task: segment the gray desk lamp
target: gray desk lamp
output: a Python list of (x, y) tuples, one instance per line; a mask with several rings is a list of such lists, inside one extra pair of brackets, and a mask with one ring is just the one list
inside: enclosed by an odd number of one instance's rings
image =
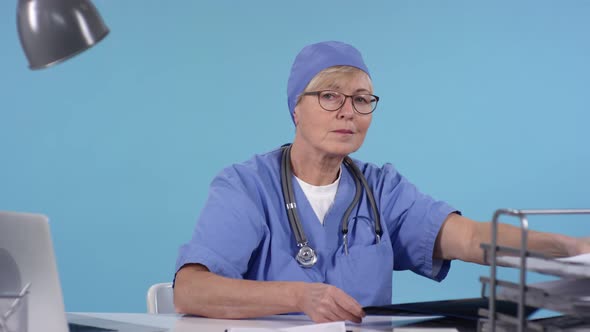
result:
[(72, 57), (96, 44), (108, 34), (109, 30), (103, 21), (94, 5), (88, 0), (18, 0), (17, 25), (21, 44), (29, 63), (30, 69), (42, 69), (63, 61)]

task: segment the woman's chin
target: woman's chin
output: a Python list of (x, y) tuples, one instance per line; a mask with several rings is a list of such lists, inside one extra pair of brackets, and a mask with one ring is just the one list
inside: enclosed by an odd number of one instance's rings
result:
[(334, 144), (330, 146), (327, 150), (328, 153), (332, 155), (344, 157), (358, 150), (359, 146), (351, 144), (344, 144), (340, 143), (338, 144)]

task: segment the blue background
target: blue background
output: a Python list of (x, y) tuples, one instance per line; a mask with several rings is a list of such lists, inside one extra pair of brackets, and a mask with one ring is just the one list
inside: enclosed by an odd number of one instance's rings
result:
[[(489, 220), (496, 208), (563, 208), (588, 207), (590, 195), (589, 113), (590, 107), (590, 1), (371, 1), (363, 4), (351, 1), (170, 1), (136, 0), (95, 2), (112, 33), (96, 47), (67, 62), (43, 71), (29, 71), (17, 37), (15, 11), (17, 0), (0, 1), (0, 209), (42, 212), (50, 217), (67, 311), (145, 311), (145, 293), (150, 284), (171, 280), (178, 246), (189, 239), (212, 178), (221, 168), (290, 141), (295, 133), (286, 106), (286, 82), (293, 58), (304, 45), (323, 40), (342, 40), (359, 47), (372, 73), (376, 94), (382, 97), (367, 139), (355, 157), (381, 164), (390, 161), (423, 191), (445, 200), (476, 220)], [(479, 296), (479, 276), (489, 273), (486, 267), (454, 262), (449, 278), (441, 285), (406, 272), (394, 274), (394, 302)], [(538, 218), (531, 220), (534, 228), (576, 235), (590, 235), (587, 218)]]

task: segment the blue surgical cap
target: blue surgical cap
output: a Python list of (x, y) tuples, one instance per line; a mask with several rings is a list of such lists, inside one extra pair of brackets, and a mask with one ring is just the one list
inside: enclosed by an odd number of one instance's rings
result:
[(298, 97), (313, 78), (321, 71), (330, 67), (342, 65), (355, 67), (365, 72), (370, 76), (369, 71), (363, 60), (359, 51), (351, 45), (336, 41), (327, 41), (309, 45), (303, 48), (296, 57), (292, 66), (287, 88), (288, 100), (288, 105), (291, 116), (294, 122), (293, 116)]

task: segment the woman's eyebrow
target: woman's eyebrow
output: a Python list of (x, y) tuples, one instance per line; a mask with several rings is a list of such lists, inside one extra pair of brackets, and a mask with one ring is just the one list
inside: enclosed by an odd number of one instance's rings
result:
[(339, 90), (340, 89), (340, 85), (339, 85), (336, 83), (331, 83), (333, 84), (329, 84), (327, 87), (327, 89), (335, 90)]
[(371, 91), (367, 89), (363, 88), (358, 88), (360, 89), (355, 90), (355, 93), (362, 92), (372, 93), (371, 92)]
[[(336, 91), (340, 91), (340, 85), (336, 84), (338, 83), (332, 83), (334, 84), (330, 84), (325, 88), (327, 89)], [(353, 93), (370, 93), (372, 92), (368, 89), (364, 88), (358, 88)]]

